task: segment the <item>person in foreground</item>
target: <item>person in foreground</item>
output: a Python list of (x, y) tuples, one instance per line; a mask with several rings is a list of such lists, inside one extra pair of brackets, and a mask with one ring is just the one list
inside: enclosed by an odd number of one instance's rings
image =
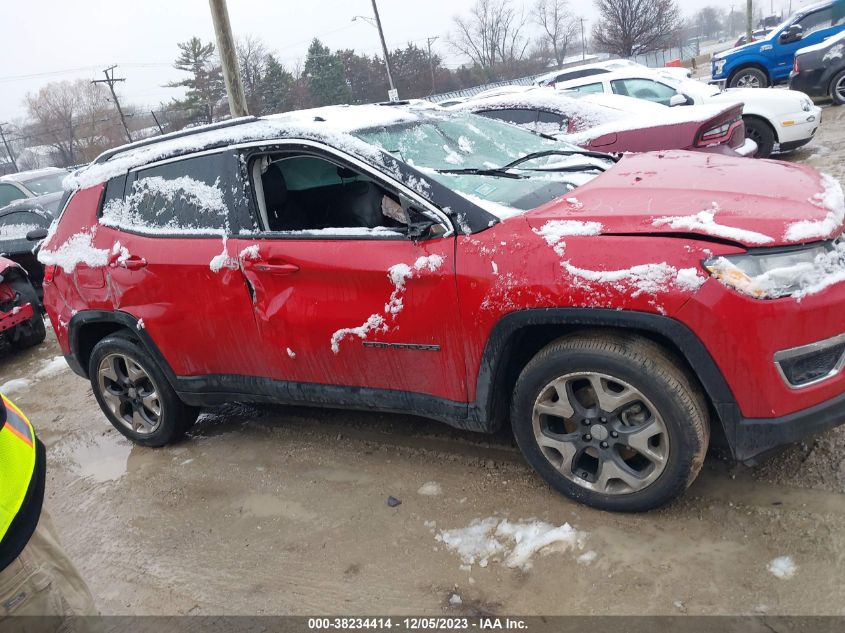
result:
[[(46, 476), (46, 450), (36, 436), (33, 426), (22, 412), (4, 396), (0, 396), (3, 405), (0, 409), (0, 631), (52, 631), (73, 632), (83, 630), (83, 619), (70, 620), (70, 616), (96, 616), (97, 612), (91, 595), (85, 583), (59, 544), (54, 527), (46, 511), (42, 509)], [(41, 616), (38, 622), (17, 616)]]

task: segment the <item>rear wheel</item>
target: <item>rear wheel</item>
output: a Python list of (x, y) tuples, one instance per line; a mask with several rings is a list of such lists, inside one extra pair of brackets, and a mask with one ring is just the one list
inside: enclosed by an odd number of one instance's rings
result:
[(674, 360), (658, 345), (637, 337), (605, 333), (592, 333), (561, 339), (545, 347), (528, 363), (517, 381), (511, 412), (514, 434), (526, 459), (551, 486), (569, 497), (599, 509), (617, 511), (644, 511), (664, 505), (681, 493), (693, 482), (703, 463), (709, 439), (707, 408), (699, 391)]
[(89, 376), (95, 398), (108, 419), (117, 430), (133, 441), (144, 446), (158, 447), (178, 441), (196, 420), (198, 409), (186, 405), (181, 401), (157, 364), (136, 340), (120, 335), (113, 335), (102, 340), (93, 349), (89, 363)]
[(768, 78), (762, 70), (753, 67), (749, 67), (738, 70), (732, 77), (729, 84), (731, 88), (765, 88), (769, 86)]
[(33, 316), (27, 321), (16, 326), (12, 335), (12, 344), (19, 349), (25, 349), (42, 343), (47, 335), (40, 306), (36, 292), (27, 277), (18, 276), (7, 281), (10, 286), (19, 296), (18, 305), (32, 304)]
[(745, 125), (745, 137), (752, 140), (757, 144), (757, 150), (753, 157), (757, 158), (768, 158), (771, 154), (774, 148), (775, 140), (775, 136), (773, 131), (767, 123), (760, 118), (750, 117), (742, 117)]
[(831, 83), (830, 95), (835, 104), (841, 105), (845, 105), (845, 70), (843, 70), (834, 77)]

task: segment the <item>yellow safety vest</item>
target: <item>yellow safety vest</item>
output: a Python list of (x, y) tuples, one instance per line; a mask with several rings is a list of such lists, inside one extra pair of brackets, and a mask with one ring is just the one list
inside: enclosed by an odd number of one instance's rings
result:
[(2, 395), (6, 407), (7, 415), (6, 423), (0, 430), (0, 542), (4, 538), (12, 522), (20, 510), (29, 488), (34, 473), (36, 462), (36, 437), (32, 425), (23, 413), (10, 401)]

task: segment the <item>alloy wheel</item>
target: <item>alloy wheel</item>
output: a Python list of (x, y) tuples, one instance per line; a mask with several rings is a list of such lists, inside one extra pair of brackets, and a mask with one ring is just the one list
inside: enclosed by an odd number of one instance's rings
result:
[(761, 88), (761, 83), (760, 79), (756, 75), (748, 74), (742, 74), (738, 79), (736, 83), (736, 87), (741, 88)]
[(137, 361), (124, 354), (114, 353), (106, 356), (100, 361), (97, 374), (97, 382), (101, 396), (116, 420), (129, 430), (140, 435), (149, 435), (155, 432), (161, 424), (162, 406), (158, 390), (151, 377)]
[(834, 92), (838, 97), (841, 102), (845, 102), (845, 75), (843, 75), (837, 82), (834, 88)]
[(534, 436), (544, 456), (563, 476), (584, 488), (603, 494), (628, 494), (644, 489), (654, 482), (664, 470), (668, 461), (670, 447), (667, 427), (656, 407), (638, 390), (620, 379), (602, 373), (580, 372), (559, 377), (546, 385), (535, 402), (533, 412)]

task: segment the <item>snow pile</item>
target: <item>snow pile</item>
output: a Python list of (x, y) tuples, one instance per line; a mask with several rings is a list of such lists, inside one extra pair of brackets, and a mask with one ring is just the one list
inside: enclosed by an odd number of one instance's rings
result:
[(797, 571), (797, 566), (790, 556), (782, 556), (776, 558), (769, 562), (767, 566), (768, 571), (778, 578), (785, 579), (792, 578)]
[(750, 276), (723, 256), (708, 264), (711, 273), (719, 280), (747, 295), (757, 298), (770, 298), (788, 296), (798, 300), (810, 295), (817, 294), (832, 285), (845, 281), (845, 241), (839, 240), (833, 247), (818, 254), (812, 262), (805, 261), (786, 266), (771, 269), (754, 276)]
[(82, 231), (71, 236), (60, 246), (53, 250), (41, 250), (38, 255), (38, 261), (44, 265), (53, 265), (61, 267), (65, 273), (71, 274), (79, 264), (84, 264), (92, 268), (103, 267), (109, 264), (109, 250), (94, 248), (92, 241), (96, 233), (96, 227), (86, 231)]
[(250, 260), (255, 261), (260, 259), (260, 246), (257, 244), (253, 244), (241, 250), (239, 254), (240, 258), (244, 260)]
[(836, 61), (842, 59), (845, 54), (845, 44), (838, 44), (830, 48), (830, 50), (826, 52), (822, 59), (823, 62)]
[(57, 356), (44, 364), (35, 374), (35, 378), (39, 379), (51, 376), (59, 372), (69, 368), (68, 364), (63, 356)]
[(774, 241), (772, 237), (753, 231), (718, 224), (715, 220), (715, 216), (720, 210), (719, 205), (714, 202), (710, 210), (703, 210), (696, 214), (687, 216), (671, 216), (652, 219), (652, 225), (657, 227), (662, 226), (668, 226), (674, 229), (681, 229), (694, 232), (699, 231), (708, 235), (727, 239), (742, 243), (757, 245), (767, 244)]
[(678, 269), (664, 262), (638, 265), (625, 269), (609, 271), (597, 271), (575, 267), (568, 260), (561, 264), (570, 275), (588, 281), (611, 286), (619, 292), (628, 293), (632, 298), (636, 298), (643, 294), (655, 295), (667, 291), (673, 286), (681, 290), (692, 292), (697, 290), (706, 282), (707, 278), (699, 274), (695, 268)]
[(827, 174), (821, 174), (824, 190), (810, 198), (810, 203), (828, 212), (823, 220), (805, 220), (792, 223), (787, 228), (784, 238), (789, 241), (799, 242), (828, 237), (836, 231), (845, 219), (845, 197), (841, 184), (834, 178)]
[(552, 220), (545, 223), (539, 230), (534, 229), (534, 232), (542, 237), (554, 250), (560, 256), (564, 256), (566, 243), (561, 239), (565, 236), (592, 236), (600, 234), (603, 228), (602, 223), (591, 221), (563, 220)]
[(130, 258), (130, 254), (127, 248), (121, 245), (120, 241), (116, 241), (113, 245), (110, 254), (116, 263), (121, 264), (125, 263)]
[(418, 494), (425, 496), (438, 496), (442, 494), (442, 488), (439, 483), (431, 481), (424, 484), (417, 490)]
[(28, 387), (33, 382), (29, 379), (21, 378), (9, 380), (0, 386), (0, 393), (7, 396), (11, 394), (15, 393)]
[(515, 522), (491, 517), (486, 519), (475, 519), (468, 527), (440, 531), (434, 538), (460, 557), (464, 565), (470, 566), (476, 564), (486, 568), (490, 561), (498, 561), (511, 568), (530, 569), (532, 565), (532, 557), (538, 553), (564, 552), (574, 548), (582, 549), (586, 534), (576, 530), (567, 523), (557, 527), (545, 522), (534, 520)]
[[(400, 263), (390, 267), (387, 276), (394, 288), (384, 308), (383, 313), (390, 316), (392, 322), (403, 309), (403, 297), (407, 281), (421, 273), (438, 271), (444, 260), (442, 256), (435, 254), (428, 256), (421, 256), (411, 265)], [(356, 336), (364, 341), (372, 332), (387, 332), (391, 327), (383, 314), (374, 313), (361, 325), (353, 328), (343, 328), (334, 332), (331, 338), (331, 349), (334, 354), (339, 353), (341, 341), (348, 336)]]
[[(329, 236), (373, 237), (384, 236), (398, 236), (403, 234), (398, 231), (387, 227), (380, 226), (378, 227), (332, 227), (316, 229), (309, 229), (294, 231), (281, 231), (278, 233), (286, 235)], [(247, 233), (252, 233), (252, 231), (247, 231)]]
[(292, 359), (294, 359), (296, 358), (296, 354), (290, 347), (286, 348), (287, 355)]

